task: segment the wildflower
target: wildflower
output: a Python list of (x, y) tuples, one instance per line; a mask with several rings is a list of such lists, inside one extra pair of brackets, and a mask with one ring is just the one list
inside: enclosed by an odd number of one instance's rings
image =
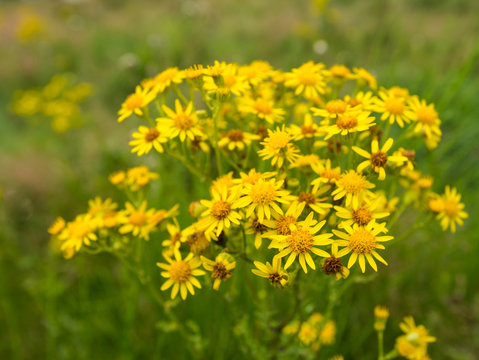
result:
[(336, 80), (344, 81), (353, 77), (352, 76), (350, 69), (343, 65), (333, 65), (330, 69), (325, 71), (326, 76), (330, 77), (333, 81)]
[(48, 233), (52, 235), (57, 235), (64, 229), (66, 224), (65, 220), (61, 217), (57, 217), (53, 222), (48, 229)]
[(323, 260), (322, 267), (323, 272), (327, 275), (335, 275), (336, 280), (345, 279), (349, 276), (350, 272), (348, 268), (343, 265), (341, 261), (337, 256), (338, 251), (337, 246), (333, 243), (332, 247), (332, 251), (330, 255)]
[(320, 176), (311, 182), (311, 185), (313, 185), (313, 191), (316, 191), (318, 187), (324, 184), (332, 184), (336, 183), (336, 181), (340, 179), (341, 175), (341, 171), (340, 167), (332, 168), (331, 162), (330, 158), (325, 161), (321, 162), (314, 166), (313, 165), (313, 170)]
[(255, 184), (261, 179), (265, 180), (272, 177), (276, 175), (276, 173), (274, 172), (257, 172), (256, 169), (252, 168), (248, 173), (240, 172), (240, 178), (238, 179), (233, 179), (232, 182), (238, 186), (242, 187), (245, 184), (249, 184), (253, 185)]
[(255, 86), (265, 80), (272, 75), (273, 71), (272, 66), (268, 62), (264, 61), (254, 61), (250, 64), (239, 67), (238, 72), (239, 75), (244, 76), (249, 83)]
[(335, 208), (337, 217), (347, 220), (341, 222), (339, 226), (341, 228), (345, 226), (351, 226), (354, 224), (361, 226), (365, 226), (372, 222), (385, 217), (389, 216), (389, 212), (378, 209), (379, 201), (370, 201), (364, 201), (355, 206), (348, 208), (337, 206), (333, 207)]
[(404, 318), (402, 323), (400, 323), (400, 329), (406, 334), (399, 336), (396, 340), (396, 348), (399, 354), (409, 359), (418, 360), (424, 359), (427, 355), (427, 347), (429, 343), (437, 341), (435, 337), (430, 336), (428, 330), (422, 325), (416, 326), (415, 322), (412, 316), (409, 316)]
[(164, 125), (171, 129), (170, 133), (167, 135), (172, 139), (178, 136), (183, 143), (187, 137), (192, 141), (195, 139), (195, 136), (203, 136), (198, 123), (198, 118), (193, 107), (193, 102), (190, 102), (185, 109), (177, 98), (175, 101), (175, 111), (174, 111), (163, 104), (163, 109), (167, 116), (167, 117), (156, 119), (160, 125)]
[(141, 166), (133, 167), (127, 170), (126, 177), (124, 183), (128, 186), (131, 191), (137, 191), (141, 188), (147, 186), (152, 180), (156, 180), (160, 177), (157, 173), (151, 172), (146, 166), (142, 165)]
[(257, 250), (261, 247), (262, 243), (263, 234), (267, 232), (268, 228), (267, 229), (266, 225), (262, 224), (257, 217), (251, 217), (246, 224), (245, 230), (245, 234), (251, 234), (255, 236), (254, 245)]
[(357, 81), (359, 87), (362, 88), (366, 86), (370, 87), (372, 90), (376, 90), (377, 86), (377, 81), (375, 77), (370, 73), (366, 70), (362, 68), (353, 68), (353, 76)]
[(368, 160), (362, 162), (358, 165), (357, 170), (358, 172), (362, 172), (366, 167), (370, 166), (375, 172), (379, 174), (378, 179), (380, 180), (384, 180), (386, 176), (385, 168), (388, 162), (402, 162), (407, 161), (407, 158), (403, 156), (388, 156), (387, 151), (392, 147), (393, 143), (393, 139), (389, 138), (383, 145), (379, 150), (378, 140), (374, 139), (371, 144), (371, 153), (368, 152), (356, 146), (352, 146), (352, 149), (361, 156), (367, 158)]
[(352, 109), (350, 110), (374, 111), (375, 104), (376, 98), (371, 91), (366, 92), (360, 91), (353, 97), (349, 95), (345, 95), (344, 101)]
[(233, 206), (236, 208), (243, 208), (248, 207), (246, 210), (246, 218), (250, 217), (255, 212), (260, 222), (263, 222), (264, 218), (269, 219), (271, 218), (271, 212), (274, 211), (280, 214), (284, 214), (282, 210), (278, 205), (278, 203), (288, 204), (294, 197), (290, 195), (288, 190), (280, 190), (283, 184), (283, 181), (277, 181), (273, 179), (268, 180), (260, 179), (256, 184), (245, 184), (242, 192), (243, 196), (235, 202)]
[(329, 211), (330, 207), (331, 209), (333, 205), (325, 201), (328, 200), (328, 197), (321, 197), (321, 195), (328, 191), (331, 188), (327, 186), (325, 187), (316, 189), (310, 192), (300, 192), (297, 199), (294, 203), (304, 204), (308, 208), (320, 215), (326, 215)]
[(268, 130), (268, 137), (260, 144), (264, 146), (264, 148), (258, 151), (258, 155), (265, 160), (272, 158), (272, 165), (281, 168), (283, 164), (285, 159), (289, 162), (293, 162), (298, 155), (296, 154), (300, 151), (290, 142), (294, 139), (293, 138), (289, 131), (285, 129), (284, 124), (282, 129), (278, 128), (274, 131)]
[(290, 166), (291, 170), (293, 168), (298, 168), (302, 170), (308, 171), (316, 166), (318, 166), (321, 161), (319, 157), (315, 154), (310, 154), (306, 155), (299, 155), (295, 160)]
[(427, 139), (433, 139), (436, 135), (436, 137), (440, 138), (442, 134), (440, 127), (441, 122), (435, 109), (433, 104), (427, 104), (424, 100), (420, 100), (416, 95), (409, 100), (409, 105), (413, 114), (412, 120), (416, 121), (416, 124), (414, 128), (414, 132), (417, 133), (424, 134)]
[(199, 222), (199, 225), (205, 228), (205, 233), (214, 232), (218, 236), (225, 229), (230, 227), (232, 222), (233, 224), (240, 225), (239, 219), (242, 218), (237, 211), (233, 210), (234, 208), (233, 204), (237, 197), (237, 192), (231, 192), (229, 195), (226, 187), (223, 187), (217, 190), (213, 188), (212, 193), (213, 198), (211, 201), (207, 200), (201, 200), (201, 204), (205, 206), (206, 210), (201, 214), (202, 218)]
[(367, 181), (365, 177), (358, 173), (353, 170), (350, 170), (340, 176), (339, 180), (336, 181), (337, 189), (332, 192), (333, 200), (338, 200), (346, 196), (346, 206), (350, 206), (352, 204), (353, 207), (357, 207), (365, 195), (371, 193), (367, 190), (375, 187), (375, 185)]
[(160, 288), (164, 291), (172, 287), (171, 295), (171, 299), (174, 299), (179, 292), (183, 300), (186, 299), (188, 292), (194, 295), (195, 293), (194, 287), (201, 288), (201, 285), (195, 276), (201, 276), (205, 274), (205, 271), (197, 269), (201, 265), (201, 261), (199, 258), (195, 257), (193, 253), (189, 253), (185, 259), (182, 259), (180, 252), (175, 252), (174, 259), (164, 256), (168, 263), (157, 263), (156, 265), (165, 271), (160, 272), (162, 276), (167, 279)]
[(253, 261), (256, 269), (252, 269), (253, 274), (268, 279), (272, 285), (276, 288), (283, 288), (288, 282), (289, 276), (287, 272), (282, 268), (281, 263), (281, 258), (276, 256), (273, 258), (272, 265), (268, 262), (262, 263), (258, 261)]
[(380, 119), (383, 121), (388, 120), (390, 124), (397, 123), (400, 127), (404, 127), (404, 123), (409, 123), (414, 117), (414, 113), (410, 109), (406, 102), (406, 98), (397, 96), (391, 91), (383, 90), (379, 92), (379, 97), (376, 102), (375, 112), (383, 113), (382, 114)]
[(276, 256), (281, 258), (289, 255), (288, 259), (284, 265), (286, 270), (294, 261), (298, 257), (299, 262), (304, 272), (307, 273), (307, 265), (314, 270), (316, 267), (310, 253), (324, 257), (329, 257), (328, 253), (316, 247), (317, 246), (327, 245), (332, 243), (332, 234), (327, 233), (315, 235), (324, 225), (325, 221), (317, 223), (313, 218), (313, 212), (311, 212), (304, 221), (300, 222), (295, 225), (290, 225), (291, 234), (287, 235), (275, 235), (271, 236), (272, 242), (269, 247), (276, 248), (280, 251)]
[(468, 213), (464, 211), (465, 205), (461, 201), (461, 194), (457, 193), (457, 189), (446, 186), (445, 193), (442, 197), (443, 208), (439, 213), (437, 217), (440, 221), (440, 224), (444, 232), (450, 227), (451, 232), (455, 234), (457, 224), (462, 226), (464, 223), (463, 219), (468, 218)]
[(96, 220), (98, 227), (106, 227), (110, 228), (116, 226), (116, 217), (117, 213), (115, 210), (118, 206), (111, 198), (107, 198), (104, 200), (100, 197), (96, 197), (88, 201), (89, 208), (87, 213), (92, 216), (92, 219)]
[[(249, 85), (245, 77), (237, 74), (237, 68), (229, 64), (221, 74), (222, 81), (220, 82), (213, 77), (209, 76), (204, 77), (204, 89), (208, 91), (217, 91), (221, 88), (226, 89), (228, 93), (232, 93), (235, 95), (240, 96), (249, 90)], [(220, 83), (221, 86), (218, 86), (217, 82)]]
[(126, 175), (125, 171), (118, 171), (109, 175), (109, 181), (114, 185), (119, 185), (123, 183), (126, 179)]
[(316, 123), (311, 115), (312, 114), (305, 114), (303, 122), (301, 126), (294, 124), (291, 126), (290, 133), (294, 136), (296, 140), (301, 140), (305, 138), (310, 139), (317, 137), (315, 136), (320, 136), (321, 132), (320, 127)]
[(81, 249), (82, 245), (90, 245), (92, 241), (96, 241), (98, 238), (95, 232), (97, 228), (97, 224), (88, 213), (76, 217), (74, 221), (66, 223), (66, 226), (59, 235), (59, 239), (62, 241), (61, 250), (64, 251), (66, 257), (69, 258)]
[(303, 94), (307, 99), (317, 96), (319, 94), (325, 94), (327, 86), (324, 77), (324, 64), (316, 64), (310, 61), (297, 68), (293, 68), (291, 72), (286, 73), (285, 87), (295, 88), (295, 95)]
[(338, 117), (335, 124), (324, 127), (327, 134), (324, 139), (327, 140), (333, 136), (339, 134), (342, 136), (344, 136), (354, 132), (361, 132), (367, 130), (376, 124), (374, 123), (375, 117), (369, 117), (370, 113), (365, 111), (359, 112), (354, 112), (350, 111)]
[(389, 311), (386, 307), (377, 305), (374, 309), (374, 314), (375, 318), (374, 325), (374, 329), (377, 331), (384, 331), (385, 329), (387, 320), (389, 316)]
[(335, 230), (332, 232), (341, 239), (340, 240), (336, 240), (334, 244), (345, 248), (341, 249), (337, 254), (338, 258), (351, 253), (347, 267), (350, 268), (358, 261), (363, 273), (365, 272), (365, 258), (372, 268), (377, 272), (377, 266), (374, 258), (375, 258), (387, 266), (387, 262), (377, 253), (376, 249), (385, 249), (381, 242), (392, 240), (393, 236), (378, 236), (378, 234), (384, 231), (383, 227), (377, 226), (373, 222), (365, 226), (359, 226), (355, 224), (352, 226), (343, 226), (347, 233)]
[(337, 118), (347, 112), (348, 108), (348, 104), (344, 101), (340, 99), (334, 99), (336, 100), (331, 100), (327, 102), (324, 106), (324, 108), (320, 108), (312, 107), (311, 110), (314, 116), (319, 116), (325, 119), (333, 119)]
[(253, 134), (248, 133), (238, 129), (233, 129), (226, 133), (218, 142), (219, 147), (227, 147), (231, 151), (237, 149), (242, 152), (247, 146), (248, 148), (251, 144), (252, 140), (258, 140), (260, 136)]
[(175, 252), (178, 252), (182, 242), (186, 241), (186, 238), (177, 224), (167, 223), (166, 228), (170, 236), (169, 239), (163, 240), (161, 244), (165, 249), (162, 255), (166, 255), (170, 257), (173, 256)]
[(185, 77), (185, 73), (176, 67), (172, 67), (166, 69), (162, 72), (157, 75), (152, 79), (148, 79), (144, 81), (142, 85), (147, 88), (151, 88), (153, 93), (156, 94), (164, 92), (166, 88), (173, 84), (180, 84)]
[(142, 86), (137, 86), (134, 93), (128, 96), (126, 100), (123, 103), (118, 113), (118, 122), (121, 122), (130, 116), (134, 113), (138, 116), (143, 116), (143, 108), (149, 104), (155, 97), (154, 93), (153, 93), (147, 89), (142, 89)]
[(143, 126), (139, 126), (138, 132), (134, 132), (131, 137), (135, 138), (129, 142), (129, 145), (133, 147), (131, 151), (133, 153), (137, 153), (138, 156), (149, 153), (152, 148), (156, 148), (154, 149), (163, 154), (164, 150), (162, 144), (168, 141), (168, 136), (166, 131), (158, 126), (150, 128)]
[(243, 98), (239, 107), (242, 111), (246, 113), (250, 113), (256, 115), (260, 119), (264, 120), (270, 124), (274, 124), (276, 122), (280, 122), (283, 120), (285, 112), (283, 109), (274, 107), (274, 102), (272, 99), (262, 98), (253, 99), (251, 98)]
[(224, 281), (230, 278), (232, 274), (232, 270), (236, 267), (236, 263), (231, 256), (225, 253), (221, 253), (216, 257), (215, 261), (210, 260), (203, 256), (200, 257), (203, 263), (203, 267), (207, 270), (212, 272), (211, 278), (214, 279), (213, 288), (214, 290), (218, 290), (221, 284), (221, 281)]
[(272, 214), (273, 219), (267, 220), (265, 219), (262, 224), (271, 230), (264, 233), (264, 237), (268, 237), (278, 235), (291, 235), (291, 225), (296, 225), (305, 205), (304, 203), (296, 203), (289, 206), (285, 214), (280, 214), (274, 211)]
[(153, 215), (155, 211), (154, 209), (147, 210), (147, 203), (145, 199), (138, 208), (132, 204), (128, 202), (124, 205), (126, 209), (120, 212), (118, 219), (119, 223), (123, 225), (118, 229), (121, 234), (131, 233), (135, 236), (142, 238), (149, 241), (149, 233), (151, 232), (152, 228), (149, 222), (149, 220)]

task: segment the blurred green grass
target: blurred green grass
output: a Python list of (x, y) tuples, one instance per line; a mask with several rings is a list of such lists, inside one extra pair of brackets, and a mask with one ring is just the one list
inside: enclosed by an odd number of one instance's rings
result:
[[(441, 191), (445, 184), (453, 184), (463, 193), (470, 219), (454, 237), (430, 226), (388, 252), (390, 267), (369, 284), (357, 284), (338, 304), (335, 310), (348, 315), (339, 317), (337, 344), (346, 359), (373, 359), (375, 352), (375, 339), (372, 330), (372, 310), (377, 303), (389, 305), (392, 314), (385, 344), (390, 348), (399, 330), (396, 325), (403, 316), (412, 314), (439, 339), (430, 349), (433, 359), (474, 359), (479, 351), (479, 287), (475, 276), (479, 272), (477, 228), (478, 204), (479, 106), (476, 98), (479, 91), (479, 4), (475, 1), (332, 1), (320, 16), (313, 14), (309, 1), (233, 1), (205, 0), (201, 1), (152, 1), (66, 2), (44, 1), (22, 4), (46, 19), (45, 38), (27, 45), (16, 42), (12, 31), (19, 8), (18, 1), (1, 4), (2, 31), (1, 44), (10, 51), (0, 58), (0, 183), (4, 191), (0, 212), (0, 357), (8, 359), (39, 358), (51, 359), (156, 358), (188, 358), (176, 332), (164, 333), (162, 319), (152, 319), (151, 314), (162, 314), (131, 274), (107, 254), (93, 257), (81, 255), (67, 262), (50, 252), (46, 228), (58, 213), (69, 218), (86, 207), (87, 200), (96, 195), (117, 196), (105, 178), (109, 172), (142, 162), (129, 154), (126, 129), (116, 124), (116, 112), (125, 97), (141, 79), (170, 66), (186, 67), (195, 63), (209, 64), (216, 59), (245, 63), (259, 58), (285, 70), (310, 60), (364, 67), (374, 72), (383, 86), (401, 85), (437, 104), (445, 136), (436, 152), (419, 154), (429, 165), (422, 169), (435, 177), (434, 189)], [(76, 73), (79, 79), (94, 84), (95, 94), (88, 104), (87, 126), (64, 135), (53, 134), (47, 127), (32, 127), (7, 111), (14, 90), (45, 84), (53, 74), (66, 71)], [(239, 326), (244, 319), (212, 292), (177, 306), (182, 319), (194, 318), (209, 340), (208, 355), (214, 358), (239, 358), (237, 338), (224, 328)], [(187, 174), (182, 168), (146, 160), (165, 174), (173, 169), (173, 176), (162, 176), (161, 185), (153, 190), (159, 206), (166, 208), (179, 201), (182, 207), (204, 190), (185, 181), (184, 191), (171, 191)], [(160, 282), (154, 264), (160, 251), (152, 246), (149, 271)], [(319, 55), (313, 48), (318, 39), (327, 42), (327, 51)], [(236, 296), (245, 285), (240, 283), (236, 290), (230, 285), (231, 296)]]

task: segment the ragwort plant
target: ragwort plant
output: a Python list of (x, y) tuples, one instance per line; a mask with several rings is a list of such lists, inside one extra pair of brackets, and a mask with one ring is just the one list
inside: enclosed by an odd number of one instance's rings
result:
[[(460, 195), (455, 188), (447, 186), (443, 194), (433, 192), (433, 178), (417, 169), (415, 154), (423, 145), (432, 152), (441, 140), (440, 118), (433, 105), (401, 87), (379, 88), (376, 78), (365, 69), (309, 62), (286, 72), (274, 68), (266, 62), (257, 61), (245, 66), (217, 61), (211, 66), (196, 65), (184, 70), (169, 68), (152, 78), (143, 80), (125, 100), (118, 113), (118, 122), (132, 130), (131, 152), (139, 156), (171, 157), (184, 165), (196, 180), (209, 188), (209, 198), (192, 200), (188, 209), (154, 209), (149, 204), (148, 183), (158, 180), (158, 174), (143, 165), (110, 175), (110, 182), (123, 191), (129, 200), (122, 207), (109, 198), (97, 197), (89, 202), (88, 211), (67, 222), (60, 216), (48, 230), (67, 259), (81, 252), (91, 253), (110, 252), (124, 262), (154, 294), (159, 303), (166, 306), (167, 297), (185, 300), (208, 287), (220, 292), (232, 278), (243, 277), (250, 297), (291, 297), (289, 311), (267, 319), (268, 339), (253, 346), (250, 339), (241, 347), (271, 356), (306, 354), (310, 356), (335, 342), (334, 304), (351, 283), (362, 278), (368, 267), (375, 271), (385, 271), (387, 255), (394, 242), (405, 240), (435, 217), (444, 231), (454, 232), (467, 216)], [(427, 345), (435, 340), (423, 326), (416, 326), (412, 317), (405, 318), (401, 328), (405, 334), (398, 338), (395, 348), (385, 354), (382, 338), (389, 311), (379, 306), (375, 311), (375, 329), (378, 333), (378, 359), (390, 359), (400, 356), (410, 359), (427, 359)], [(156, 254), (158, 270), (164, 279), (163, 283), (154, 283), (147, 277), (141, 261), (146, 242), (161, 242), (163, 252)], [(313, 296), (312, 287), (329, 281), (325, 309), (303, 308), (305, 297)], [(170, 308), (165, 313), (185, 338), (194, 355), (201, 354), (202, 348)], [(396, 225), (407, 208), (417, 210), (415, 221), (402, 232)], [(177, 217), (180, 211), (189, 211), (191, 223), (180, 223)], [(252, 314), (255, 323), (263, 321), (260, 314)], [(256, 294), (256, 287), (270, 284), (260, 292)], [(240, 273), (238, 263), (250, 270)]]

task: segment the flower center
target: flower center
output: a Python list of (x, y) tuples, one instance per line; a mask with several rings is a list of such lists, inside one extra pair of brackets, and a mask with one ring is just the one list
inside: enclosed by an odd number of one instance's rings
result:
[(128, 110), (134, 110), (141, 107), (143, 100), (143, 99), (140, 95), (136, 94), (130, 94), (126, 100), (126, 104), (125, 105)]
[(403, 100), (399, 98), (392, 97), (388, 99), (387, 99), (385, 103), (385, 107), (387, 111), (391, 113), (391, 114), (398, 115), (402, 114), (404, 110), (404, 104)]
[(317, 75), (313, 72), (306, 69), (302, 69), (296, 73), (296, 75), (298, 82), (304, 85), (314, 85), (317, 81)]
[(305, 230), (294, 230), (288, 238), (289, 245), (294, 252), (299, 253), (303, 253), (308, 252), (311, 250), (313, 243), (313, 236), (309, 231)]
[(362, 104), (362, 101), (356, 98), (352, 98), (348, 101), (348, 105), (352, 107), (354, 107), (358, 105)]
[(374, 168), (375, 167), (379, 167), (384, 168), (387, 162), (387, 155), (385, 152), (379, 151), (378, 152), (371, 154), (371, 162)]
[(234, 142), (238, 142), (243, 141), (244, 136), (242, 131), (237, 129), (233, 129), (235, 130), (230, 130), (227, 135), (230, 140)]
[(133, 211), (131, 215), (129, 217), (129, 223), (132, 225), (140, 227), (144, 225), (146, 222), (147, 218), (145, 213), (141, 211)]
[(252, 229), (255, 234), (260, 234), (264, 233), (267, 229), (267, 227), (259, 222), (257, 218), (255, 218), (252, 222)]
[(231, 204), (225, 201), (217, 201), (215, 202), (214, 202), (211, 208), (211, 215), (218, 220), (221, 220), (227, 217), (230, 212), (231, 208)]
[(322, 269), (325, 274), (328, 275), (334, 274), (342, 272), (343, 265), (339, 259), (333, 256), (330, 257), (325, 259), (322, 265)]
[(187, 240), (190, 247), (190, 249), (193, 253), (197, 254), (208, 248), (210, 244), (208, 240), (205, 236), (203, 232), (197, 232), (189, 236)]
[(352, 216), (353, 222), (363, 226), (368, 224), (372, 219), (372, 215), (370, 211), (368, 209), (364, 208), (360, 208), (358, 209), (353, 211)]
[(436, 119), (436, 112), (432, 109), (429, 107), (421, 107), (416, 110), (416, 112), (417, 120), (422, 123), (426, 125), (434, 125), (434, 123)]
[(353, 128), (357, 126), (358, 125), (358, 121), (356, 116), (350, 115), (344, 115), (340, 117), (337, 120), (336, 124), (339, 129), (344, 130), (348, 130)]
[(273, 273), (269, 274), (268, 278), (273, 285), (279, 285), (284, 278), (285, 277), (277, 272), (275, 273)]
[(182, 130), (186, 130), (190, 129), (193, 125), (194, 121), (193, 120), (189, 115), (185, 114), (180, 114), (176, 116), (174, 120), (174, 126), (179, 129)]
[(290, 136), (287, 132), (280, 131), (272, 134), (271, 134), (269, 138), (268, 145), (274, 149), (274, 150), (278, 150), (287, 146), (290, 140)]
[(406, 157), (409, 161), (414, 161), (415, 155), (415, 151), (413, 150), (403, 150), (401, 153), (401, 155)]
[(350, 72), (348, 68), (344, 66), (340, 65), (335, 65), (330, 68), (330, 71), (333, 77), (342, 78), (346, 77)]
[(264, 205), (271, 203), (275, 199), (276, 195), (276, 190), (272, 184), (268, 182), (259, 182), (255, 184), (251, 189), (250, 196), (252, 200), (255, 204), (259, 204)]
[(281, 235), (289, 235), (291, 234), (290, 225), (295, 224), (297, 223), (295, 218), (291, 216), (282, 216), (277, 220), (276, 229), (277, 233)]
[(153, 129), (149, 129), (147, 133), (145, 135), (145, 140), (148, 142), (152, 142), (158, 137), (160, 133), (159, 132), (156, 128), (151, 128)]
[(314, 127), (311, 125), (302, 125), (301, 130), (302, 134), (306, 136), (310, 135), (314, 135), (316, 131)]
[(349, 248), (354, 252), (358, 254), (370, 254), (376, 247), (376, 239), (374, 235), (368, 230), (364, 229), (357, 229), (350, 235), (349, 242)]
[(301, 202), (305, 202), (307, 205), (314, 204), (316, 200), (315, 196), (313, 194), (305, 192), (301, 192), (298, 197), (298, 201)]
[(172, 263), (170, 267), (169, 272), (171, 279), (175, 282), (184, 282), (188, 279), (191, 274), (191, 269), (189, 265), (186, 261), (182, 260), (181, 261), (177, 261)]
[(444, 202), (444, 209), (449, 218), (455, 218), (459, 212), (458, 203), (452, 200), (448, 200)]
[(363, 176), (359, 174), (354, 171), (350, 171), (347, 173), (342, 175), (338, 181), (338, 185), (344, 188), (344, 190), (348, 193), (356, 194), (360, 192), (366, 188), (367, 182)]
[(326, 102), (325, 108), (328, 113), (333, 114), (338, 114), (343, 113), (346, 111), (347, 105), (343, 100), (338, 100), (340, 99), (336, 100), (332, 100), (327, 103)]
[(273, 109), (272, 110), (272, 106), (265, 100), (263, 99), (259, 99), (255, 102), (254, 107), (257, 112), (267, 115), (271, 113)]
[(227, 270), (224, 264), (217, 262), (213, 267), (213, 269), (211, 277), (214, 279), (224, 279), (230, 276), (231, 275), (231, 271)]

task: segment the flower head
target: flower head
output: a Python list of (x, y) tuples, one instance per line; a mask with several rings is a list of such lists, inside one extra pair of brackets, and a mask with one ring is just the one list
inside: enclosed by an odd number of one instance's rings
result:
[(281, 263), (281, 258), (275, 256), (273, 259), (272, 264), (268, 263), (270, 262), (262, 263), (258, 261), (253, 261), (256, 268), (251, 271), (256, 275), (268, 279), (272, 285), (276, 288), (283, 288), (288, 282), (289, 277), (287, 272), (282, 268)]

